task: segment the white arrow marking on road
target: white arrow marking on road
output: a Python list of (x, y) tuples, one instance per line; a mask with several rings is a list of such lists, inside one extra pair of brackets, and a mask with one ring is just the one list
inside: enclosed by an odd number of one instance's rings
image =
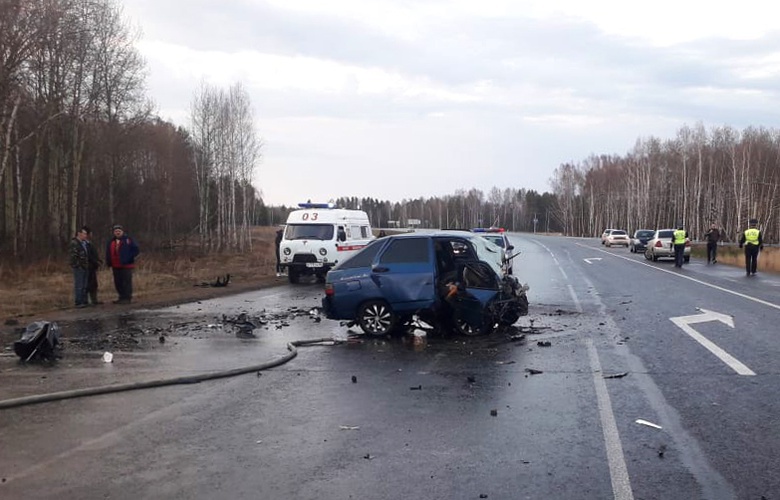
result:
[(687, 316), (668, 318), (690, 336), (720, 359), (740, 375), (757, 375), (752, 370), (691, 327), (691, 324), (713, 321), (719, 321), (734, 329), (733, 317), (724, 314), (704, 309), (700, 309), (702, 314)]
[(601, 258), (584, 258), (586, 259), (582, 259), (589, 264), (590, 264), (594, 263), (591, 261), (599, 261), (603, 259)]

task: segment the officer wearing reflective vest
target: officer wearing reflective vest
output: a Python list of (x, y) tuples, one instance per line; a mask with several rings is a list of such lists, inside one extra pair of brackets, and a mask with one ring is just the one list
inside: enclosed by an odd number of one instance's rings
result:
[(682, 268), (684, 260), (684, 252), (688, 235), (681, 223), (675, 231), (674, 230), (672, 237), (672, 246), (674, 251), (675, 267)]
[(759, 251), (763, 249), (763, 243), (761, 231), (757, 227), (757, 219), (749, 219), (749, 226), (740, 237), (739, 244), (740, 249), (744, 246), (745, 250), (745, 254), (746, 276), (752, 276), (756, 275)]

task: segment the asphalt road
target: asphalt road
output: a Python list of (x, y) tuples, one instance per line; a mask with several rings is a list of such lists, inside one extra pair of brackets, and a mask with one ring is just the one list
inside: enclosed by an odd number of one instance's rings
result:
[[(64, 498), (527, 499), (780, 499), (780, 421), (778, 328), (780, 277), (763, 274), (748, 279), (739, 267), (709, 266), (695, 259), (678, 271), (669, 260), (653, 263), (622, 248), (603, 249), (598, 240), (512, 235), (521, 253), (514, 270), (529, 286), (530, 313), (515, 325), (527, 334), (524, 342), (503, 333), (481, 338), (445, 337), (359, 338), (339, 345), (302, 347), (294, 360), (261, 373), (201, 383), (90, 397), (0, 410), (0, 498)], [(347, 327), (311, 314), (322, 296), (320, 285), (304, 283), (172, 308), (61, 324), (67, 347), (56, 367), (20, 366), (11, 355), (0, 356), (0, 399), (128, 381), (139, 381), (246, 366), (279, 358), (290, 340), (346, 337)], [(239, 338), (222, 317), (235, 318), (243, 311), (259, 325), (254, 339)], [(111, 348), (115, 362), (102, 363), (101, 354)]]

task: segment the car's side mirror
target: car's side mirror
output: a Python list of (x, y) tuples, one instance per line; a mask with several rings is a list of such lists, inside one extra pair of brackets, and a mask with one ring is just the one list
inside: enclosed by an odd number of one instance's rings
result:
[(507, 248), (507, 250), (511, 251), (514, 250), (515, 247), (513, 245), (509, 245)]

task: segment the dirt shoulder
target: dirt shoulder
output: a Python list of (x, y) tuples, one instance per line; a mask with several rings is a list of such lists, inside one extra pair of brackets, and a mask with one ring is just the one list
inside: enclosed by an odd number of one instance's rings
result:
[(113, 294), (104, 293), (100, 300), (105, 302), (98, 305), (80, 309), (72, 308), (58, 308), (10, 317), (0, 318), (8, 326), (22, 326), (32, 321), (41, 320), (53, 321), (58, 320), (72, 320), (87, 316), (93, 318), (120, 314), (139, 309), (151, 309), (167, 307), (175, 305), (231, 295), (278, 286), (287, 283), (287, 277), (268, 276), (256, 278), (250, 281), (229, 284), (223, 287), (201, 286), (165, 290), (156, 293), (148, 291), (134, 299), (131, 304), (112, 304)]

